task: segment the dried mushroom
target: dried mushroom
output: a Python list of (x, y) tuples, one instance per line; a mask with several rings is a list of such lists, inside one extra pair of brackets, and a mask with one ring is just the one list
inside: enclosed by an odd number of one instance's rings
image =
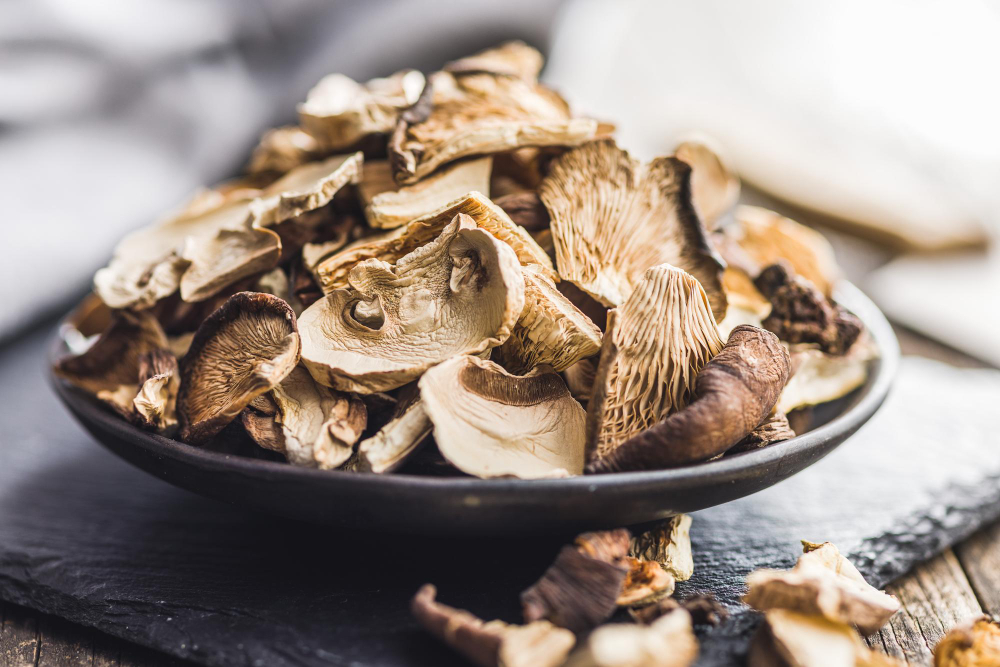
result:
[(565, 667), (687, 667), (693, 664), (698, 654), (698, 643), (693, 633), (691, 617), (685, 609), (677, 609), (646, 625), (624, 624), (608, 624), (594, 631), (583, 646), (572, 654)]
[(376, 434), (360, 443), (358, 447), (359, 462), (358, 469), (375, 473), (385, 473), (393, 471), (405, 462), (429, 437), (434, 427), (416, 393), (409, 401), (401, 401), (397, 406), (392, 417)]
[(783, 609), (774, 609), (766, 613), (764, 621), (754, 638), (748, 656), (747, 667), (902, 667), (901, 663), (883, 654), (870, 650), (849, 626), (829, 620), (821, 616), (809, 615)]
[(363, 260), (349, 274), (350, 289), (335, 290), (302, 313), (303, 361), (317, 381), (337, 389), (367, 393), (392, 389), (414, 380), (433, 365), (459, 354), (481, 354), (505, 341), (524, 306), (524, 284), (517, 258), (510, 247), (479, 227), (467, 216), (459, 213), (437, 238), (398, 260), (394, 266), (377, 259)]
[(550, 221), (548, 212), (537, 193), (531, 191), (505, 195), (494, 200), (496, 205), (503, 209), (515, 224), (519, 225), (530, 232), (539, 232), (548, 230)]
[(785, 414), (779, 410), (773, 410), (770, 416), (735, 446), (729, 450), (729, 454), (751, 451), (791, 439), (796, 436)]
[(630, 554), (639, 559), (657, 563), (679, 581), (686, 581), (693, 576), (694, 566), (690, 538), (691, 516), (684, 514), (679, 514), (631, 538)]
[(623, 584), (623, 589), (616, 602), (618, 606), (633, 607), (648, 605), (673, 594), (676, 582), (675, 578), (657, 563), (652, 561), (645, 561), (634, 558), (628, 558), (624, 560), (630, 569)]
[(521, 41), (510, 41), (501, 45), (449, 63), (444, 66), (444, 71), (456, 74), (479, 73), (489, 73), (520, 78), (526, 81), (536, 81), (544, 63), (544, 59), (540, 52)]
[(138, 356), (138, 375), (139, 389), (132, 401), (134, 410), (140, 425), (145, 428), (167, 436), (172, 435), (177, 428), (176, 401), (180, 383), (177, 359), (170, 351), (163, 349), (155, 349)]
[(181, 427), (180, 436), (183, 441), (193, 444), (204, 443), (237, 417), (254, 398), (273, 389), (294, 369), (299, 360), (300, 342), (294, 313), (285, 302), (271, 295), (259, 293), (241, 292), (230, 298), (204, 321), (195, 334), (190, 348), (181, 365), (181, 385), (177, 406)]
[(250, 402), (240, 415), (241, 422), (247, 434), (261, 447), (268, 450), (283, 454), (285, 453), (285, 441), (283, 428), (275, 420), (278, 408), (270, 393), (259, 396)]
[(281, 253), (281, 238), (270, 229), (225, 229), (220, 230), (213, 238), (198, 241), (192, 240), (180, 255), (191, 264), (181, 278), (179, 285), (182, 299), (189, 302), (202, 301), (216, 294), (225, 287), (242, 278), (269, 269), (277, 264)]
[(301, 128), (294, 126), (286, 126), (269, 130), (262, 136), (258, 145), (253, 152), (246, 170), (251, 173), (264, 173), (271, 172), (284, 173), (298, 166), (318, 159), (323, 152), (315, 137)]
[(261, 196), (250, 203), (250, 225), (255, 228), (271, 226), (320, 208), (329, 203), (342, 187), (360, 181), (363, 159), (362, 153), (357, 152), (352, 154), (334, 156), (322, 161), (305, 164), (293, 169), (262, 191)]
[(717, 149), (713, 149), (708, 141), (697, 139), (692, 139), (680, 143), (675, 150), (675, 156), (692, 167), (691, 188), (694, 207), (707, 228), (714, 229), (721, 218), (736, 206), (740, 193), (740, 181), (734, 171), (720, 155)]
[(758, 290), (750, 276), (742, 270), (730, 264), (723, 273), (723, 286), (726, 294), (728, 305), (725, 318), (719, 324), (719, 330), (722, 337), (726, 338), (737, 325), (745, 324), (761, 327), (763, 321), (771, 313), (772, 307), (771, 302)]
[(559, 274), (605, 305), (616, 306), (624, 303), (650, 267), (667, 263), (686, 271), (698, 279), (708, 296), (716, 321), (724, 318), (726, 302), (721, 280), (723, 267), (692, 204), (689, 166), (675, 158), (658, 158), (648, 164), (642, 164), (617, 147), (612, 139), (592, 142), (568, 152), (556, 160), (538, 191), (550, 214)]
[(520, 376), (512, 375), (496, 364), (471, 356), (459, 356), (439, 364), (424, 373), (419, 382), (422, 406), (434, 426), (434, 439), (442, 455), (463, 472), (483, 478), (506, 476), (532, 478), (582, 474), (583, 470), (585, 411), (572, 397), (559, 375), (549, 372)]
[(995, 667), (1000, 664), (1000, 625), (985, 617), (980, 617), (953, 628), (941, 639), (934, 649), (934, 667)]
[(776, 408), (787, 414), (798, 408), (824, 403), (844, 396), (863, 384), (867, 376), (869, 363), (876, 355), (874, 344), (868, 337), (862, 336), (845, 355), (829, 355), (811, 345), (789, 345), (793, 373), (782, 393)]
[(588, 457), (593, 460), (607, 457), (624, 443), (683, 408), (691, 401), (696, 377), (706, 363), (723, 349), (706, 295), (699, 282), (682, 270), (666, 265), (649, 268), (630, 296), (621, 307), (610, 312), (591, 400), (588, 409)]
[(411, 603), (412, 614), (425, 630), (480, 667), (557, 667), (563, 663), (576, 642), (572, 633), (545, 621), (536, 621), (524, 626), (511, 625), (498, 620), (485, 622), (469, 612), (444, 605), (436, 601), (436, 588), (427, 583), (417, 592)]
[(680, 608), (688, 612), (694, 625), (700, 625), (717, 626), (729, 616), (727, 609), (710, 594), (704, 595), (695, 595), (680, 601), (670, 598), (665, 598), (644, 607), (629, 609), (629, 615), (635, 622), (648, 625), (657, 619)]
[(98, 339), (103, 331), (111, 324), (113, 312), (95, 293), (90, 293), (66, 317), (59, 328), (59, 336), (72, 356), (80, 355), (87, 351)]

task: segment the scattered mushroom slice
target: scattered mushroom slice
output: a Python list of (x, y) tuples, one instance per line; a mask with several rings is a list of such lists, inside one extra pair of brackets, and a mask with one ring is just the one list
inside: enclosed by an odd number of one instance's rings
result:
[(455, 162), (412, 185), (399, 187), (394, 181), (389, 163), (385, 161), (366, 164), (364, 176), (359, 187), (359, 194), (368, 224), (375, 228), (395, 228), (434, 211), (471, 191), (489, 193), (492, 156)]
[(690, 167), (676, 158), (658, 158), (645, 165), (633, 159), (610, 140), (600, 140), (574, 149), (557, 159), (541, 185), (539, 193), (550, 214), (559, 274), (607, 306), (617, 306), (624, 303), (650, 267), (667, 263), (686, 271), (698, 279), (707, 294), (716, 320), (721, 320), (727, 308), (721, 278), (723, 267), (691, 202)]
[(221, 229), (214, 238), (198, 242), (194, 241), (188, 244), (181, 256), (191, 264), (180, 279), (181, 298), (188, 302), (199, 302), (215, 295), (225, 287), (245, 277), (270, 269), (277, 264), (281, 253), (281, 242), (279, 236), (269, 229)]
[(567, 104), (557, 93), (535, 82), (488, 72), (458, 75), (442, 71), (432, 75), (428, 82), (430, 112), (427, 116), (402, 114), (389, 142), (389, 154), (399, 183), (413, 183), (447, 163), (466, 156), (489, 154), (527, 146), (576, 145), (595, 137), (598, 125), (596, 121), (571, 117)]
[(416, 102), (424, 86), (424, 76), (416, 70), (402, 70), (389, 77), (372, 79), (364, 84), (360, 84), (341, 74), (331, 74), (320, 80), (309, 92), (306, 101), (298, 106), (300, 124), (305, 131), (316, 138), (322, 147), (331, 150), (347, 149), (368, 135), (389, 133), (394, 128), (399, 112)]
[(850, 627), (819, 616), (803, 614), (783, 609), (767, 611), (765, 618), (751, 644), (747, 663), (749, 667), (903, 667), (901, 663), (883, 654), (870, 650)]
[(618, 606), (631, 607), (648, 605), (673, 594), (676, 581), (674, 577), (666, 571), (656, 562), (640, 560), (636, 558), (628, 558), (624, 560), (629, 565), (629, 570), (623, 585), (623, 589), (616, 602)]
[(419, 380), (422, 405), (434, 426), (434, 439), (442, 455), (463, 472), (483, 478), (506, 476), (532, 478), (582, 474), (583, 470), (585, 411), (572, 397), (559, 375), (550, 372), (521, 376), (512, 375), (495, 363), (467, 355), (453, 358), (430, 369)]
[(361, 442), (358, 448), (359, 457), (358, 470), (379, 473), (387, 473), (396, 469), (428, 439), (434, 426), (423, 408), (419, 397), (415, 394), (411, 400), (399, 403), (393, 416), (375, 435)]
[(723, 286), (726, 294), (728, 305), (725, 318), (719, 324), (720, 336), (727, 339), (733, 328), (741, 324), (748, 324), (762, 328), (762, 322), (771, 313), (772, 307), (771, 302), (758, 290), (753, 281), (747, 273), (737, 267), (730, 265), (725, 270), (723, 274)]
[(711, 146), (711, 142), (703, 139), (692, 139), (680, 143), (675, 150), (675, 156), (692, 167), (691, 186), (693, 204), (705, 226), (710, 230), (715, 228), (720, 218), (734, 208), (740, 196), (740, 181), (734, 171), (720, 155), (718, 150)]
[(284, 173), (305, 163), (315, 160), (321, 156), (323, 152), (314, 136), (297, 126), (286, 126), (272, 129), (265, 132), (256, 148), (254, 149), (246, 170), (251, 173), (273, 172)]
[(458, 354), (481, 354), (505, 341), (524, 306), (524, 284), (517, 258), (509, 246), (476, 226), (470, 217), (460, 213), (433, 241), (399, 259), (394, 266), (376, 259), (365, 260), (350, 272), (351, 289), (336, 290), (307, 309), (302, 314), (303, 361), (317, 381), (337, 389), (367, 393), (393, 389), (419, 377), (426, 369)]
[(545, 621), (536, 621), (524, 626), (510, 625), (498, 620), (485, 622), (469, 612), (441, 604), (435, 600), (436, 590), (432, 584), (426, 584), (417, 592), (411, 603), (411, 613), (425, 630), (480, 667), (557, 667), (563, 663), (576, 642), (572, 633)]
[(980, 617), (962, 624), (950, 630), (938, 643), (934, 649), (934, 667), (990, 667), (1000, 664), (1000, 626), (986, 617)]
[(182, 440), (192, 444), (204, 443), (228, 424), (256, 397), (273, 389), (294, 369), (299, 359), (300, 342), (294, 313), (286, 303), (274, 296), (260, 293), (241, 292), (230, 298), (201, 324), (181, 365), (181, 387), (177, 402)]
[(704, 366), (696, 378), (693, 399), (688, 406), (620, 445), (608, 455), (592, 462), (586, 467), (589, 473), (655, 469), (709, 459), (726, 451), (741, 440), (766, 418), (773, 408), (788, 378), (790, 365), (788, 353), (772, 333), (749, 326), (740, 326), (734, 329), (722, 351)]
[(362, 152), (346, 155), (337, 155), (322, 161), (305, 164), (290, 171), (266, 188), (260, 197), (250, 203), (251, 227), (267, 227), (320, 208), (329, 203), (340, 189), (350, 183), (357, 183), (360, 179), (363, 160)]
[(865, 334), (843, 355), (828, 355), (810, 345), (790, 345), (789, 350), (794, 371), (782, 393), (776, 408), (787, 414), (798, 408), (828, 402), (844, 396), (864, 384), (867, 377), (869, 364), (878, 354), (871, 338)]
[(696, 377), (703, 366), (723, 348), (706, 295), (699, 282), (682, 270), (668, 265), (649, 268), (628, 299), (621, 307), (610, 312), (592, 397), (588, 409), (588, 459), (604, 458), (625, 442), (678, 411), (690, 402)]
[(693, 633), (691, 615), (681, 607), (659, 618), (649, 625), (623, 624), (610, 624), (599, 628), (590, 635), (584, 645), (572, 654), (565, 667), (686, 667), (693, 664), (698, 654), (698, 643)]
[(692, 577), (694, 568), (690, 537), (691, 516), (684, 514), (679, 514), (633, 537), (630, 547), (630, 554), (638, 559), (656, 562), (678, 581), (686, 581)]
[(544, 59), (540, 52), (521, 41), (509, 41), (497, 47), (485, 50), (474, 55), (465, 57), (447, 64), (442, 70), (456, 74), (479, 73), (484, 72), (519, 78), (531, 82), (537, 81), (538, 75), (544, 63)]
[(138, 357), (138, 373), (139, 389), (132, 401), (135, 412), (142, 427), (167, 436), (172, 435), (177, 427), (176, 400), (180, 382), (176, 357), (166, 349), (154, 349)]
[(570, 302), (543, 273), (533, 266), (522, 267), (525, 284), (525, 305), (509, 339), (494, 351), (494, 358), (509, 371), (516, 374), (526, 373), (540, 365), (547, 365), (557, 372), (565, 370), (580, 360), (599, 353), (601, 345), (601, 331), (590, 319)]
[(728, 454), (732, 454), (759, 449), (780, 442), (788, 440), (796, 436), (785, 414), (779, 410), (773, 410), (770, 416), (735, 446), (729, 450)]
[(315, 270), (316, 279), (326, 293), (347, 286), (347, 275), (360, 262), (367, 259), (378, 259), (391, 264), (439, 236), (447, 225), (459, 214), (466, 216), (477, 226), (511, 247), (522, 265), (533, 264), (539, 266), (544, 273), (552, 279), (557, 276), (547, 255), (524, 229), (514, 224), (504, 211), (479, 192), (470, 192), (439, 209), (409, 223), (406, 227), (392, 230), (383, 235), (361, 240), (320, 263)]
[(553, 563), (538, 581), (520, 594), (524, 619), (529, 622), (546, 619), (579, 635), (588, 632), (608, 618), (614, 611), (629, 570), (627, 557), (630, 535), (626, 528), (612, 531), (585, 533), (577, 537), (573, 545), (564, 546)]

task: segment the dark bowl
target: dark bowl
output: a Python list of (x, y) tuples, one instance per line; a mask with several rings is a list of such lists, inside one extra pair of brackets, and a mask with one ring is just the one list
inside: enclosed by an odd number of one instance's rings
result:
[[(343, 527), (439, 535), (506, 534), (566, 532), (634, 525), (718, 505), (762, 490), (793, 475), (822, 458), (859, 429), (879, 408), (888, 392), (899, 361), (899, 348), (891, 327), (877, 307), (855, 286), (845, 283), (838, 289), (837, 299), (860, 317), (873, 337), (881, 357), (871, 363), (867, 382), (848, 396), (817, 411), (813, 429), (790, 440), (766, 448), (680, 468), (546, 480), (480, 479), (460, 477), (435, 477), (400, 474), (381, 475), (309, 469), (276, 462), (205, 450), (140, 430), (117, 416), (89, 395), (53, 377), (55, 390), (68, 408), (97, 441), (128, 462), (172, 484), (209, 497), (272, 514)], [(60, 340), (51, 351), (53, 359), (65, 353)]]

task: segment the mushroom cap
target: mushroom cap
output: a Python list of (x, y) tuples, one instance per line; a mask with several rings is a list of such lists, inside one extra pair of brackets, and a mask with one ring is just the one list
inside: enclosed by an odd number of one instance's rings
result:
[(208, 440), (235, 418), (255, 398), (273, 389), (294, 369), (299, 360), (300, 344), (295, 315), (289, 306), (279, 298), (263, 293), (240, 292), (230, 298), (201, 324), (181, 365), (181, 387), (177, 403), (181, 427), (181, 439), (192, 444), (200, 444)]
[(733, 169), (722, 156), (711, 140), (700, 137), (681, 142), (675, 149), (675, 156), (692, 167), (691, 188), (693, 204), (705, 226), (710, 230), (715, 229), (721, 217), (734, 208), (740, 196), (740, 180)]
[(565, 474), (579, 475), (583, 471), (585, 415), (583, 408), (573, 399), (561, 378), (553, 372), (519, 377), (511, 374), (495, 363), (467, 355), (453, 358), (430, 369), (420, 379), (421, 402), (434, 427), (434, 438), (442, 455), (463, 472), (483, 478), (506, 476), (533, 478)]
[(625, 302), (650, 267), (667, 263), (686, 271), (699, 280), (708, 296), (716, 320), (722, 320), (727, 304), (720, 279), (724, 265), (714, 249), (692, 204), (689, 166), (675, 157), (657, 158), (647, 165), (634, 160), (611, 140), (598, 140), (572, 150), (555, 160), (548, 175), (541, 184), (539, 194), (549, 212), (559, 274), (607, 306), (618, 306)]
[(486, 72), (498, 75), (515, 77), (528, 81), (536, 81), (544, 63), (544, 58), (539, 51), (519, 40), (514, 40), (446, 64), (442, 70), (455, 74)]
[(428, 368), (458, 354), (481, 354), (505, 341), (524, 306), (524, 283), (516, 256), (509, 246), (476, 226), (469, 217), (460, 213), (433, 241), (400, 258), (394, 266), (377, 259), (364, 260), (349, 272), (350, 289), (335, 290), (302, 313), (303, 361), (318, 382), (342, 390), (369, 393), (393, 389), (419, 377)]

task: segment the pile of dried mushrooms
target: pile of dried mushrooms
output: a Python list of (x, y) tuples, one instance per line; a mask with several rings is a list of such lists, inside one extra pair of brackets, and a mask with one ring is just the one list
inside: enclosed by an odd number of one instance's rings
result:
[(198, 193), (159, 221), (124, 238), (94, 280), (94, 292), (63, 327), (69, 354), (55, 364), (58, 376), (98, 398), (138, 427), (190, 443), (318, 468), (381, 474), (401, 469), (489, 477), (545, 478), (686, 465), (769, 445), (795, 436), (786, 415), (845, 395), (863, 382), (874, 349), (859, 320), (832, 300), (839, 272), (830, 247), (820, 234), (768, 210), (736, 206), (740, 181), (717, 152), (699, 140), (682, 143), (673, 155), (641, 163), (615, 144), (612, 125), (574, 115), (560, 94), (538, 82), (542, 55), (523, 43), (513, 42), (452, 62), (428, 76), (410, 69), (360, 84), (338, 73), (324, 78), (298, 108), (300, 123), (265, 133), (242, 176)]

